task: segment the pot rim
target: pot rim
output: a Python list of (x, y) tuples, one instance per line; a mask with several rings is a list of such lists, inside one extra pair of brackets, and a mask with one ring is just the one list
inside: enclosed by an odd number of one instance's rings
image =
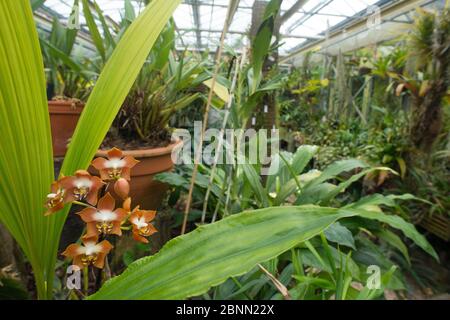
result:
[[(147, 158), (160, 156), (165, 155), (172, 153), (173, 149), (183, 144), (183, 140), (177, 139), (175, 141), (170, 143), (167, 147), (162, 147), (143, 149), (122, 150), (123, 154), (132, 156), (136, 158)], [(96, 155), (96, 156), (107, 157), (108, 150), (98, 149)]]
[(51, 101), (48, 101), (48, 110), (50, 114), (62, 114), (79, 115), (83, 111), (85, 104), (75, 104), (75, 106), (72, 102), (63, 100), (53, 101), (49, 100)]

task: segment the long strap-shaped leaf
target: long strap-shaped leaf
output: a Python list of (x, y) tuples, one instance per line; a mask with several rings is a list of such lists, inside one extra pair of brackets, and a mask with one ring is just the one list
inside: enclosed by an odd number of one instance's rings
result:
[[(53, 170), (48, 110), (45, 93), (45, 83), (42, 59), (39, 47), (36, 29), (28, 0), (0, 1), (0, 85), (1, 90), (0, 101), (0, 171), (2, 175), (0, 182), (0, 218), (20, 244), (32, 264), (37, 283), (38, 293), (41, 298), (51, 298), (55, 262), (60, 235), (69, 207), (62, 213), (49, 217), (43, 217), (43, 204), (53, 176)], [(168, 1), (162, 0), (154, 0), (133, 23), (129, 28), (104, 68), (84, 110), (76, 130), (61, 171), (64, 175), (69, 175), (78, 169), (87, 168), (136, 78), (156, 39), (181, 0)]]
[(20, 245), (33, 267), (39, 298), (48, 298), (53, 288), (45, 283), (53, 284), (53, 270), (52, 257), (57, 251), (48, 244), (59, 241), (54, 227), (56, 219), (44, 217), (43, 203), (53, 177), (52, 149), (42, 56), (29, 0), (0, 1), (0, 172), (0, 222), (4, 224)]
[(433, 257), (438, 257), (429, 243), (414, 227), (399, 217), (386, 215), (381, 212), (372, 212), (364, 210), (344, 208), (340, 209), (315, 206), (299, 206), (297, 207), (275, 207), (246, 212), (228, 217), (216, 223), (201, 226), (189, 234), (174, 239), (167, 243), (158, 254), (136, 261), (121, 275), (110, 280), (94, 295), (89, 299), (182, 299), (202, 294), (212, 287), (220, 284), (230, 277), (241, 275), (260, 263), (271, 259), (301, 243), (321, 233), (337, 220), (357, 216), (382, 221), (401, 231)]
[(64, 174), (68, 175), (81, 168), (86, 168), (92, 159), (105, 136), (136, 78), (157, 38), (181, 0), (168, 1), (164, 0), (154, 0), (148, 5), (127, 30), (105, 66), (91, 94), (77, 126), (65, 159), (62, 170)]
[(310, 206), (301, 207), (276, 207), (241, 213), (222, 220), (213, 224), (205, 225), (190, 233), (172, 240), (155, 256), (144, 258), (135, 262), (121, 275), (112, 279), (103, 286), (100, 291), (90, 297), (94, 299), (181, 299), (201, 294), (211, 287), (221, 283), (231, 276), (236, 276), (247, 272), (258, 263), (271, 259), (299, 243), (317, 235), (338, 219), (351, 216), (356, 214), (340, 213), (336, 209)]
[[(89, 98), (76, 128), (61, 170), (61, 174), (72, 175), (77, 169), (86, 169), (91, 161), (104, 138), (144, 63), (159, 35), (181, 0), (168, 1), (164, 0), (153, 0), (129, 27), (116, 47), (113, 53), (107, 62)], [(57, 230), (55, 231), (58, 236), (61, 234), (63, 225), (70, 207), (66, 206), (65, 211), (57, 214)], [(53, 266), (56, 262), (56, 255), (58, 242), (56, 238), (49, 246), (53, 246)]]

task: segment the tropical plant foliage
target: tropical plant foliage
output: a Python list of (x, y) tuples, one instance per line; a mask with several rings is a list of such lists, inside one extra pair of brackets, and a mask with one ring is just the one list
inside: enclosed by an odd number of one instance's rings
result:
[[(86, 100), (92, 86), (92, 80), (95, 73), (89, 70), (89, 61), (84, 55), (83, 51), (76, 47), (75, 44), (79, 29), (74, 26), (65, 26), (54, 16), (52, 23), (52, 29), (49, 35), (41, 35), (40, 40), (44, 61), (44, 65), (48, 71), (47, 76), (48, 79), (47, 84), (52, 94), (47, 98), (51, 99), (55, 96), (69, 98), (75, 98), (84, 101)], [(71, 14), (76, 18), (75, 14), (79, 4), (78, 0), (74, 2), (74, 6)]]
[[(432, 205), (432, 212), (445, 212), (448, 207), (447, 164), (440, 161), (448, 158), (448, 141), (446, 115), (441, 109), (448, 94), (448, 9), (438, 15), (423, 11), (407, 41), (417, 49), (412, 56), (403, 43), (327, 57), (320, 66), (311, 64), (312, 52), (306, 56), (302, 67), (288, 75), (275, 68), (263, 72), (264, 61), (277, 47), (273, 40), (282, 0), (271, 0), (267, 5), (261, 25), (244, 54), (239, 54), (228, 46), (218, 69), (220, 74), (212, 76), (207, 54), (187, 53), (175, 49), (176, 28), (171, 15), (181, 1), (146, 0), (144, 10), (138, 16), (130, 0), (125, 0), (122, 19), (117, 25), (109, 23), (96, 1), (74, 0), (73, 6), (83, 5), (83, 14), (97, 53), (87, 57), (76, 47), (77, 31), (53, 19), (51, 35), (38, 37), (32, 14), (44, 1), (0, 1), (0, 70), (0, 172), (0, 220), (16, 239), (32, 266), (39, 298), (48, 299), (53, 295), (58, 244), (71, 201), (57, 214), (45, 218), (43, 204), (54, 176), (44, 70), (57, 95), (79, 98), (87, 101), (63, 163), (58, 181), (74, 179), (73, 174), (91, 175), (78, 169), (86, 169), (108, 133), (127, 139), (138, 145), (170, 140), (168, 127), (173, 116), (183, 110), (193, 113), (203, 109), (204, 91), (212, 87), (216, 79), (211, 117), (217, 117), (222, 135), (227, 127), (238, 129), (237, 139), (244, 152), (226, 156), (230, 164), (220, 164), (217, 149), (213, 161), (198, 166), (194, 189), (190, 191), (194, 165), (188, 164), (158, 175), (154, 178), (170, 186), (170, 193), (165, 210), (174, 213), (173, 229), (179, 227), (184, 216), (176, 210), (185, 203), (185, 193), (192, 191), (193, 207), (188, 216), (190, 233), (170, 239), (158, 253), (137, 260), (124, 254), (125, 271), (102, 284), (110, 269), (97, 274), (96, 292), (87, 299), (184, 299), (194, 297), (209, 299), (379, 299), (388, 290), (405, 290), (404, 270), (412, 273), (414, 266), (412, 247), (438, 261), (438, 253), (411, 222)], [(281, 107), (281, 116), (289, 151), (275, 151), (270, 154), (270, 168), (254, 162), (255, 145), (270, 145), (273, 140), (256, 136), (246, 137), (242, 130), (257, 125), (250, 121), (268, 93), (273, 93)], [(6, 281), (0, 295), (9, 290), (18, 296), (26, 296), (22, 287), (1, 269), (0, 281)], [(420, 165), (411, 160), (415, 147), (434, 151)], [(381, 273), (381, 282), (375, 289), (370, 283), (374, 264)], [(128, 194), (129, 184), (123, 178), (117, 192)], [(415, 141), (415, 133), (424, 131), (431, 140)], [(117, 226), (137, 230), (130, 214), (129, 223)], [(87, 221), (91, 233), (100, 233), (93, 221)], [(426, 126), (431, 120), (437, 120), (437, 133)], [(89, 293), (88, 268), (85, 272), (85, 293)], [(108, 266), (108, 248), (99, 260)], [(144, 221), (146, 227), (154, 217), (154, 213)], [(216, 141), (204, 147), (209, 149), (218, 146)], [(404, 107), (412, 100), (413, 109)]]
[[(42, 58), (29, 0), (1, 2), (2, 25), (1, 38), (2, 51), (9, 59), (2, 59), (2, 71), (1, 92), (1, 105), (2, 119), (8, 119), (2, 127), (2, 144), (0, 165), (7, 176), (1, 182), (0, 218), (19, 243), (33, 267), (40, 298), (50, 298), (52, 294), (52, 287), (58, 242), (67, 213), (60, 215), (49, 218), (43, 216), (43, 200), (54, 177), (48, 111), (46, 100)], [(151, 3), (129, 28), (110, 57), (91, 94), (73, 137), (61, 171), (66, 175), (73, 174), (78, 168), (87, 168), (133, 83), (158, 36), (180, 1), (167, 2), (159, 0)], [(133, 46), (136, 42), (143, 43), (140, 47)], [(154, 12), (159, 12), (156, 19)]]

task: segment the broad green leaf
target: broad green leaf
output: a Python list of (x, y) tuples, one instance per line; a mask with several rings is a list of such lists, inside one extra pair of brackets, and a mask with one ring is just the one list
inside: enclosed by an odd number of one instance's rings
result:
[(356, 250), (355, 245), (354, 239), (352, 234), (346, 227), (342, 226), (339, 222), (336, 222), (330, 226), (324, 233), (328, 241), (334, 242), (340, 245), (346, 246)]
[(337, 187), (337, 186), (331, 183), (325, 182), (320, 184), (312, 186), (304, 187), (302, 190), (295, 203), (298, 205), (303, 204), (319, 204), (321, 200), (329, 194), (333, 192)]
[(352, 176), (341, 183), (329, 193), (325, 195), (324, 196), (321, 200), (321, 204), (326, 205), (340, 193), (344, 191), (351, 185), (355, 182), (359, 180), (363, 177), (372, 172), (381, 170), (388, 171), (394, 173), (396, 172), (391, 169), (386, 167), (374, 167), (376, 168), (371, 168), (364, 170), (361, 172)]
[(433, 257), (439, 262), (439, 258), (437, 254), (434, 249), (424, 236), (420, 234), (412, 224), (407, 222), (398, 216), (392, 215), (387, 215), (380, 212), (367, 211), (362, 209), (353, 209), (342, 208), (340, 211), (356, 213), (360, 216), (364, 218), (375, 220), (385, 223), (394, 228), (400, 230), (417, 245)]
[(379, 231), (375, 231), (375, 235), (385, 241), (392, 246), (400, 251), (405, 258), (409, 265), (411, 265), (411, 263), (407, 247), (406, 246), (400, 238), (400, 237), (391, 231), (387, 229), (383, 229)]
[(54, 272), (54, 261), (59, 240), (56, 217), (44, 217), (44, 202), (53, 178), (53, 159), (43, 63), (37, 33), (29, 0), (17, 0), (13, 1), (0, 1), (0, 161), (0, 220), (14, 237), (32, 265), (39, 297), (45, 299), (51, 296)]
[(318, 148), (317, 146), (308, 145), (304, 145), (299, 147), (295, 153), (293, 158), (292, 165), (293, 171), (297, 174), (301, 174), (317, 152)]
[(336, 178), (339, 174), (359, 168), (366, 168), (369, 166), (365, 162), (355, 159), (349, 159), (347, 160), (343, 160), (335, 162), (327, 167), (320, 176), (313, 180), (304, 187), (306, 188), (316, 186), (328, 180)]
[[(215, 82), (214, 88), (214, 92), (222, 101), (227, 102), (229, 101), (230, 97), (229, 93), (227, 88), (221, 84), (217, 82)], [(212, 84), (212, 79), (207, 79), (209, 80), (206, 80), (202, 83), (205, 85), (209, 88), (211, 88)]]
[(362, 198), (356, 202), (350, 204), (345, 207), (350, 208), (359, 208), (368, 210), (371, 209), (378, 208), (377, 210), (381, 210), (377, 206), (384, 205), (390, 207), (396, 207), (396, 200), (412, 200), (421, 201), (430, 204), (428, 201), (418, 198), (410, 194), (396, 195), (390, 195), (386, 196), (379, 194), (374, 194)]
[(243, 169), (244, 174), (255, 194), (260, 203), (261, 207), (268, 207), (269, 205), (269, 201), (266, 190), (263, 187), (261, 183), (260, 177), (254, 168), (253, 165), (245, 163), (245, 164), (238, 165)]
[(269, 52), (270, 47), (275, 26), (275, 21), (279, 12), (282, 0), (271, 0), (267, 5), (261, 25), (259, 27), (256, 35), (252, 42), (252, 63), (253, 77), (251, 89), (251, 93), (254, 93), (258, 87), (261, 81), (262, 70), (265, 58)]
[(167, 243), (160, 252), (153, 256), (144, 258), (135, 262), (123, 273), (107, 282), (96, 294), (92, 295), (89, 299), (181, 299), (202, 294), (211, 287), (223, 283), (227, 278), (243, 274), (251, 270), (258, 263), (267, 261), (288, 250), (296, 245), (317, 235), (337, 220), (354, 215), (346, 212), (338, 214), (336, 209), (311, 206), (301, 207), (275, 207), (246, 212), (228, 217), (218, 222), (200, 227), (188, 234), (176, 238)]
[(309, 163), (316, 153), (319, 147), (307, 145), (304, 145), (299, 147), (295, 153), (290, 161), (291, 170), (288, 170), (286, 163), (280, 159), (278, 159), (280, 155), (275, 155), (274, 159), (271, 165), (278, 166), (279, 169), (277, 174), (268, 176), (266, 186), (267, 189), (270, 190), (274, 183), (276, 178), (282, 176), (281, 178), (286, 177), (288, 179), (280, 181), (283, 184), (292, 179), (293, 179), (291, 172), (294, 172), (295, 176), (301, 174)]

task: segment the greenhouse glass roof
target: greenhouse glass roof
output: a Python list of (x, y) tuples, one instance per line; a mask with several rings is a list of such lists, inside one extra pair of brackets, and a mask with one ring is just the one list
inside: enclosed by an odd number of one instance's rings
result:
[[(323, 37), (325, 30), (344, 22), (349, 22), (354, 19), (359, 19), (367, 14), (368, 8), (379, 3), (385, 3), (390, 1), (370, 0), (284, 0), (281, 9), (281, 16), (290, 11), (290, 16), (281, 24), (282, 45), (280, 49), (280, 54), (286, 54), (306, 41)], [(198, 49), (210, 48), (214, 50), (217, 46), (227, 12), (228, 0), (184, 0), (174, 13), (174, 18), (178, 31), (177, 46), (181, 48)], [(242, 48), (247, 41), (246, 36), (251, 24), (252, 8), (255, 0), (241, 0), (237, 11), (234, 16), (227, 37), (227, 44), (238, 49)], [(124, 12), (124, 0), (95, 0), (111, 21), (119, 21)], [(73, 4), (73, 0), (46, 0), (44, 4), (46, 10), (57, 13), (62, 20), (67, 19)], [(131, 0), (137, 12), (143, 10), (143, 0)], [(83, 16), (80, 23), (84, 23)]]

